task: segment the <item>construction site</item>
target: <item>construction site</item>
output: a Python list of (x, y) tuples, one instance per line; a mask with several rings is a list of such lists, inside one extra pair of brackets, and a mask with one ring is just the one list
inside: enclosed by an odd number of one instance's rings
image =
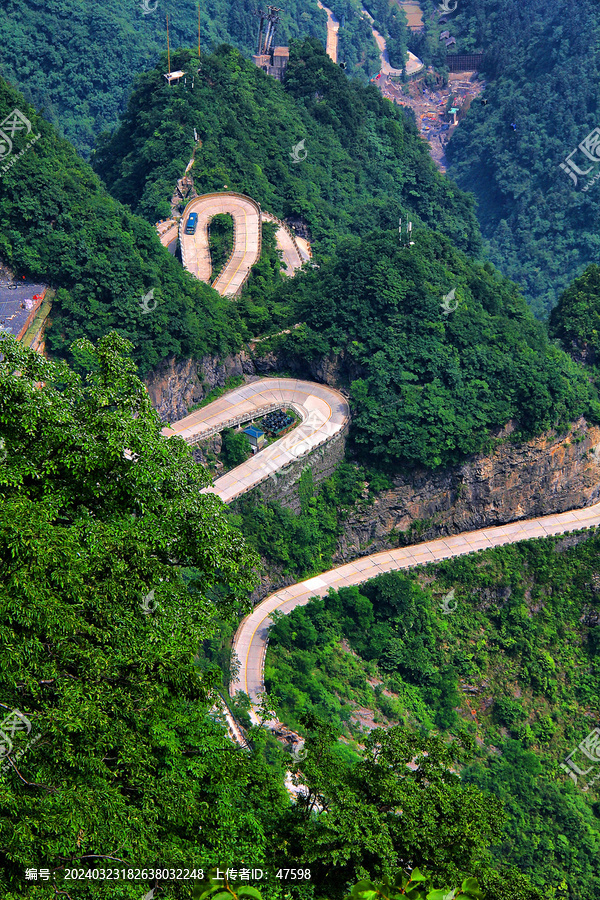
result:
[[(392, 101), (413, 110), (418, 128), (422, 137), (428, 142), (432, 157), (442, 172), (446, 170), (445, 147), (457, 126), (466, 114), (471, 104), (485, 89), (485, 81), (480, 80), (476, 71), (449, 73), (448, 85), (444, 86), (440, 85), (435, 89), (428, 87), (423, 77), (404, 85), (387, 78), (380, 85), (383, 96)], [(428, 74), (434, 74), (433, 69), (429, 68)]]

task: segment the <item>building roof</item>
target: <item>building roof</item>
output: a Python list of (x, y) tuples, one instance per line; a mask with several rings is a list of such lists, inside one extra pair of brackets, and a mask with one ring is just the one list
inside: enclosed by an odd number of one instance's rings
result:
[(289, 58), (289, 47), (283, 46), (276, 46), (273, 52), (273, 56), (284, 57)]
[(258, 438), (265, 436), (265, 432), (254, 426), (250, 426), (244, 430), (243, 434), (244, 433), (251, 437)]
[(165, 79), (170, 83), (175, 80), (178, 80), (186, 74), (183, 70), (179, 70), (164, 74)]
[[(34, 307), (39, 305), (44, 294), (47, 289), (47, 285), (20, 281), (15, 282), (0, 282), (0, 330), (6, 331), (18, 338), (25, 327)], [(9, 284), (17, 285), (11, 288)]]

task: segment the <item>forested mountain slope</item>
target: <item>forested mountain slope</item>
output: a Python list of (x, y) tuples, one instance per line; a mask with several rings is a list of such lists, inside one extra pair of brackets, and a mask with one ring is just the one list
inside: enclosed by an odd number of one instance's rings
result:
[[(600, 118), (598, 87), (600, 76), (600, 12), (595, 0), (509, 0), (498, 5), (494, 0), (474, 0), (459, 4), (451, 23), (462, 50), (485, 49), (483, 74), (493, 81), (486, 91), (487, 105), (474, 104), (447, 146), (448, 173), (461, 187), (474, 192), (478, 202), (478, 216), (484, 237), (490, 241), (491, 257), (504, 273), (520, 283), (537, 316), (547, 314), (569, 282), (591, 262), (597, 262), (600, 244), (600, 211), (598, 182), (586, 192), (581, 189), (597, 172), (599, 155), (586, 156), (576, 148), (596, 127)], [(559, 165), (575, 150), (573, 160), (583, 172), (589, 168), (588, 177), (579, 177), (577, 187)]]
[[(210, 288), (192, 278), (160, 245), (153, 227), (106, 194), (96, 175), (50, 127), (27, 109), (43, 136), (5, 175), (2, 185), (2, 257), (18, 270), (58, 287), (48, 338), (51, 352), (64, 356), (76, 337), (98, 338), (113, 328), (132, 341), (144, 372), (169, 355), (196, 358), (210, 352), (221, 356), (240, 347), (242, 339), (306, 323), (282, 341), (301, 367), (316, 359), (337, 357), (343, 361), (339, 375), (353, 394), (353, 439), (358, 450), (372, 462), (394, 470), (405, 465), (445, 466), (489, 445), (491, 433), (513, 418), (524, 435), (597, 412), (593, 393), (582, 371), (561, 351), (550, 344), (511, 284), (463, 253), (479, 248), (477, 225), (464, 195), (436, 171), (412, 125), (373, 89), (349, 82), (311, 40), (294, 47), (287, 91), (227, 46), (202, 63), (202, 77), (193, 91), (166, 86), (158, 69), (143, 78), (122, 126), (102, 151), (99, 167), (119, 199), (135, 204), (152, 219), (160, 210), (194, 148), (194, 127), (200, 136), (193, 171), (198, 191), (227, 187), (249, 193), (277, 215), (302, 215), (313, 233), (317, 267), (288, 281), (251, 279), (239, 303), (220, 299)], [(407, 207), (414, 212), (413, 246), (401, 248), (395, 224)], [(290, 148), (303, 138), (308, 158), (298, 164), (290, 160)], [(1, 98), (6, 112), (22, 102), (7, 86)], [(152, 289), (157, 308), (148, 316), (142, 309), (142, 298)], [(442, 302), (453, 291), (447, 312)]]
[[(59, 138), (52, 127), (27, 104), (17, 92), (0, 79), (0, 119), (17, 107), (32, 123), (32, 132), (42, 135), (18, 160), (15, 155), (28, 143), (25, 134), (15, 136), (14, 163), (0, 178), (0, 259), (20, 273), (58, 289), (47, 334), (48, 347), (53, 354), (68, 355), (72, 340), (84, 336), (96, 339), (115, 327), (135, 344), (135, 357), (144, 372), (169, 355), (201, 355), (206, 352), (225, 353), (239, 346), (239, 337), (231, 322), (231, 307), (217, 293), (188, 274), (160, 243), (155, 229), (109, 195), (97, 176), (66, 140)], [(156, 304), (151, 316), (143, 312), (143, 298), (154, 290), (151, 307)]]
[[(460, 781), (454, 768), (469, 758), (468, 742), (452, 744), (402, 728), (372, 734), (361, 761), (350, 769), (339, 755), (335, 734), (322, 721), (308, 723), (311, 736), (302, 766), (310, 795), (292, 804), (283, 786), (286, 754), (264, 728), (253, 729), (247, 752), (232, 744), (214, 709), (221, 680), (214, 666), (205, 667), (201, 646), (245, 610), (257, 562), (215, 497), (199, 493), (208, 480), (182, 440), (163, 440), (160, 421), (126, 354), (131, 345), (112, 334), (84, 350), (92, 366), (85, 378), (24, 348), (11, 338), (0, 338), (0, 636), (5, 647), (0, 682), (4, 710), (17, 709), (34, 730), (35, 740), (17, 732), (13, 756), (4, 733), (0, 796), (0, 894), (3, 899), (66, 894), (83, 900), (137, 900), (160, 882), (160, 894), (173, 900), (189, 900), (197, 876), (169, 875), (180, 868), (262, 869), (265, 877), (258, 882), (263, 900), (344, 900), (359, 877), (393, 875), (417, 862), (443, 895), (474, 874), (487, 889), (483, 900), (539, 900), (526, 881), (494, 863), (491, 850), (502, 838), (502, 808), (496, 798)], [(66, 869), (89, 869), (110, 874), (80, 876), (74, 888), (65, 879)], [(281, 883), (276, 874), (280, 866), (311, 874)], [(25, 872), (44, 868), (53, 880), (32, 885)]]
[[(169, 15), (171, 46), (198, 46), (198, 3), (194, 0), (182, 0), (167, 7), (157, 0), (131, 0), (127, 5), (115, 0), (98, 3), (93, 0), (57, 0), (42, 5), (36, 0), (6, 0), (0, 17), (1, 75), (19, 88), (33, 105), (85, 155), (89, 154), (99, 133), (115, 124), (129, 94), (134, 76), (155, 64), (159, 53), (166, 50), (166, 11)], [(223, 41), (231, 41), (248, 54), (255, 52), (258, 28), (254, 0), (237, 0), (233, 4), (222, 0), (203, 0), (201, 7), (201, 39), (204, 50)], [(292, 37), (309, 34), (318, 36), (325, 43), (326, 14), (316, 6), (316, 0), (289, 0), (285, 5), (276, 40), (284, 45)]]
[(574, 782), (559, 765), (597, 725), (600, 709), (597, 687), (600, 671), (600, 536), (589, 534), (530, 541), (473, 554), (408, 573), (387, 573), (361, 586), (343, 588), (279, 618), (270, 633), (265, 673), (267, 690), (281, 705), (281, 718), (292, 728), (301, 728), (306, 713), (323, 716), (343, 733), (363, 743), (358, 721), (366, 725), (370, 710), (383, 728), (400, 723), (427, 730), (438, 729), (448, 738), (468, 733), (477, 745), (476, 760), (461, 772), (464, 781), (486, 789), (502, 800), (508, 823), (496, 859), (524, 871), (544, 898), (584, 900), (595, 897), (600, 889), (598, 771), (578, 750), (573, 761), (591, 772)]
[[(318, 41), (310, 39), (292, 44), (285, 87), (266, 75), (230, 47), (222, 46), (215, 54), (202, 58), (201, 70), (193, 85), (165, 86), (160, 65), (139, 79), (119, 128), (101, 144), (93, 164), (115, 197), (152, 221), (169, 214), (172, 193), (194, 151), (194, 128), (199, 136), (192, 173), (197, 193), (227, 189), (245, 192), (278, 216), (304, 216), (316, 242), (317, 251), (333, 245), (344, 232), (364, 233), (373, 228), (397, 227), (399, 215), (408, 215), (446, 232), (461, 249), (476, 251), (481, 241), (469, 199), (437, 171), (415, 129), (398, 108), (383, 100), (376, 88), (351, 81), (329, 59)], [(199, 62), (189, 50), (175, 53), (172, 65), (195, 71)], [(305, 144), (299, 154), (301, 162), (295, 162), (291, 150), (303, 140)]]
[(337, 258), (288, 283), (279, 294), (294, 311), (294, 320), (305, 324), (280, 340), (308, 360), (336, 358), (341, 377), (346, 379), (352, 399), (354, 448), (362, 458), (391, 472), (401, 466), (423, 465), (433, 468), (454, 464), (466, 456), (492, 446), (491, 434), (512, 419), (525, 437), (583, 414), (597, 418), (599, 410), (585, 372), (548, 340), (545, 327), (536, 322), (514, 284), (500, 276), (489, 263), (481, 266), (454, 249), (446, 237), (422, 230), (413, 232), (414, 246), (400, 247), (397, 236), (389, 232), (369, 235), (341, 247)]

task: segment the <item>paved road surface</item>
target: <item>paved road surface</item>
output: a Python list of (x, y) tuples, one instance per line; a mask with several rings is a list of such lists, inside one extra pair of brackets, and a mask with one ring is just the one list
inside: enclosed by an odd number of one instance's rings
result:
[(600, 524), (600, 502), (590, 507), (450, 536), (399, 549), (380, 552), (357, 560), (276, 592), (264, 600), (242, 621), (234, 638), (233, 647), (241, 665), (237, 680), (231, 684), (231, 695), (243, 690), (255, 702), (264, 688), (263, 675), (268, 633), (271, 622), (270, 614), (276, 609), (286, 614), (297, 606), (306, 605), (311, 597), (324, 596), (328, 589), (360, 584), (380, 574), (466, 554), (485, 548), (509, 544), (528, 539), (560, 534)]
[(318, 0), (317, 4), (319, 8), (325, 10), (327, 14), (327, 27), (326, 52), (333, 62), (337, 63), (338, 38), (339, 26), (339, 22), (333, 14), (331, 10), (326, 7)]
[(283, 225), (279, 221), (276, 217), (269, 213), (262, 211), (261, 215), (262, 221), (272, 222), (279, 225), (276, 235), (276, 241), (278, 249), (282, 250), (285, 269), (288, 276), (293, 276), (295, 270), (301, 267), (304, 261), (302, 250), (296, 239), (288, 229)]
[[(223, 296), (234, 297), (239, 293), (255, 262), (260, 258), (262, 220), (279, 223), (274, 216), (261, 210), (259, 204), (250, 198), (233, 192), (220, 192), (201, 196), (191, 201), (186, 207), (179, 226), (179, 235), (183, 265), (200, 280), (209, 283), (212, 267), (209, 246), (209, 223), (216, 214), (230, 214), (234, 221), (234, 245), (233, 254), (212, 286)], [(277, 247), (283, 251), (283, 259), (287, 274), (291, 276), (303, 263), (307, 254), (296, 242), (291, 232), (280, 223), (276, 236)], [(194, 235), (185, 235), (185, 226), (191, 212), (198, 213), (198, 224)], [(160, 240), (168, 247), (166, 234)]]
[[(386, 75), (397, 76), (402, 74), (402, 69), (397, 69), (391, 66), (387, 49), (386, 40), (373, 25), (374, 19), (366, 9), (362, 6), (362, 11), (367, 17), (371, 24), (371, 29), (380, 53), (381, 74)], [(406, 73), (410, 75), (414, 74), (424, 69), (424, 64), (419, 58), (408, 50), (408, 60), (406, 64)]]
[(175, 255), (178, 241), (178, 223), (174, 220), (168, 220), (170, 221), (161, 226), (163, 227), (157, 226), (161, 243), (165, 246), (172, 255)]
[(271, 476), (275, 479), (277, 471), (295, 461), (340, 432), (349, 420), (349, 408), (346, 400), (340, 393), (324, 385), (288, 378), (264, 378), (236, 389), (163, 430), (165, 436), (176, 434), (182, 437), (189, 443), (195, 443), (231, 425), (246, 422), (270, 409), (292, 406), (300, 415), (304, 421), (288, 434), (214, 482), (213, 486), (204, 490), (208, 493), (216, 493), (226, 504)]
[[(198, 278), (205, 282), (209, 282), (212, 270), (208, 238), (208, 227), (211, 220), (215, 215), (225, 213), (230, 214), (234, 221), (234, 249), (232, 255), (212, 286), (223, 296), (236, 296), (249, 274), (252, 266), (260, 256), (261, 242), (261, 219), (260, 206), (251, 198), (232, 192), (223, 192), (203, 195), (189, 202), (181, 219), (179, 236), (184, 266)], [(198, 224), (194, 235), (185, 235), (185, 228), (190, 212), (198, 213)]]

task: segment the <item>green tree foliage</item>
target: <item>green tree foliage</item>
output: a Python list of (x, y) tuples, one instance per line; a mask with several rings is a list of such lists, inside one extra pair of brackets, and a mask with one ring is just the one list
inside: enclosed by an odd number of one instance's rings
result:
[[(43, 5), (35, 0), (8, 0), (0, 25), (0, 35), (3, 51), (0, 73), (24, 93), (28, 101), (39, 108), (47, 119), (87, 157), (100, 132), (115, 125), (127, 99), (134, 76), (155, 64), (160, 54), (166, 55), (166, 28), (165, 11), (169, 12), (170, 47), (197, 46), (198, 0), (183, 0), (165, 10), (164, 4), (148, 0), (145, 13), (141, 0), (124, 5), (117, 0), (107, 0), (101, 4), (91, 0), (59, 0)], [(256, 4), (250, 0), (209, 0), (201, 3), (201, 44), (204, 52), (225, 40), (230, 40), (248, 55), (256, 51), (258, 24), (255, 14)], [(286, 0), (276, 38), (277, 44), (287, 44), (290, 38), (309, 34), (320, 38), (325, 43), (325, 14), (310, 0)]]
[(430, 874), (434, 882), (445, 884), (460, 883), (468, 872), (486, 873), (491, 868), (488, 847), (498, 842), (502, 833), (503, 810), (497, 800), (465, 786), (453, 770), (463, 752), (458, 742), (448, 746), (438, 737), (423, 738), (400, 727), (373, 731), (366, 740), (363, 758), (349, 768), (335, 751), (335, 733), (311, 716), (307, 716), (307, 756), (301, 768), (307, 791), (287, 813), (286, 829), (291, 853), (301, 855), (325, 889), (329, 900), (345, 897), (344, 881), (350, 889), (353, 871), (363, 872), (362, 877), (393, 878), (400, 868), (419, 869)]
[[(85, 336), (95, 341), (113, 329), (134, 343), (136, 360), (144, 373), (168, 356), (200, 356), (208, 352), (224, 354), (239, 346), (239, 338), (231, 322), (231, 304), (188, 274), (161, 244), (152, 226), (107, 195), (98, 178), (67, 142), (57, 137), (52, 128), (26, 104), (16, 91), (0, 80), (0, 118), (17, 107), (33, 122), (33, 131), (42, 136), (0, 179), (0, 258), (18, 272), (57, 288), (47, 340), (51, 352), (72, 358), (69, 348), (74, 340)], [(143, 310), (143, 298), (152, 290), (154, 294), (147, 314)], [(14, 153), (19, 151), (27, 138), (17, 134)]]
[[(455, 708), (460, 706), (461, 700), (457, 692), (457, 671), (452, 664), (440, 664), (438, 649), (441, 633), (432, 613), (431, 596), (415, 583), (393, 572), (360, 587), (347, 587), (292, 611), (288, 616), (278, 618), (271, 630), (268, 664), (265, 673), (267, 689), (284, 704), (286, 721), (296, 724), (301, 710), (310, 709), (356, 735), (360, 734), (351, 721), (354, 704), (376, 706), (395, 722), (403, 715), (402, 708), (387, 699), (376, 689), (374, 694), (365, 690), (367, 678), (376, 674), (389, 679), (428, 706), (431, 719), (440, 728), (450, 728), (457, 723)], [(347, 640), (354, 654), (368, 664), (362, 667), (356, 664), (355, 657), (338, 651), (341, 638)]]
[[(597, 406), (583, 371), (565, 354), (548, 341), (544, 327), (536, 323), (514, 285), (499, 276), (490, 265), (477, 265), (455, 250), (443, 236), (413, 230), (414, 247), (400, 247), (396, 233), (373, 234), (339, 248), (338, 256), (289, 283), (281, 294), (296, 311), (296, 319), (307, 324), (285, 337), (285, 345), (307, 359), (336, 356), (342, 361), (342, 373), (350, 382), (353, 415), (352, 436), (356, 450), (366, 459), (391, 470), (401, 465), (421, 464), (433, 468), (458, 462), (466, 455), (490, 447), (490, 432), (515, 419), (525, 437), (585, 413), (596, 416)], [(454, 293), (446, 314), (442, 302), (452, 289)]]
[(265, 503), (252, 496), (242, 498), (235, 506), (235, 514), (232, 520), (244, 534), (248, 543), (261, 557), (266, 567), (280, 571), (283, 576), (294, 575), (300, 578), (319, 572), (331, 565), (338, 539), (342, 533), (344, 519), (350, 508), (362, 493), (364, 482), (364, 470), (347, 463), (342, 463), (331, 478), (324, 481), (317, 492), (308, 471), (301, 476), (301, 487), (307, 489), (298, 515), (276, 502)]
[[(600, 805), (597, 801), (598, 786), (583, 790), (598, 771), (596, 767), (575, 786), (559, 765), (593, 728), (600, 714), (597, 692), (600, 663), (595, 647), (600, 597), (598, 566), (600, 536), (591, 533), (532, 541), (451, 560), (409, 574), (393, 573), (316, 599), (276, 621), (271, 631), (265, 674), (268, 689), (280, 703), (282, 719), (299, 728), (306, 712), (324, 717), (353, 738), (363, 740), (354, 723), (359, 707), (382, 712), (390, 721), (427, 732), (437, 726), (456, 738), (465, 734), (477, 737), (477, 758), (460, 769), (463, 780), (497, 795), (507, 816), (501, 843), (492, 851), (496, 861), (527, 874), (536, 891), (553, 900), (571, 895), (578, 900), (594, 896), (600, 884), (597, 849), (600, 832)], [(506, 887), (500, 889), (491, 871), (479, 880), (491, 897), (513, 897)], [(431, 648), (422, 670), (402, 669), (404, 649), (416, 656)], [(397, 671), (380, 665), (390, 639), (395, 640)], [(451, 586), (455, 593), (453, 613), (445, 616), (442, 601)], [(438, 692), (445, 679), (447, 700)]]
[(212, 219), (209, 226), (209, 248), (212, 266), (211, 283), (216, 279), (227, 262), (233, 250), (233, 220), (231, 216), (227, 214), (219, 214)]
[[(238, 611), (252, 585), (255, 558), (225, 520), (220, 501), (199, 491), (208, 481), (182, 440), (161, 438), (161, 424), (130, 361), (121, 354), (131, 346), (114, 334), (82, 348), (95, 366), (85, 381), (61, 363), (52, 363), (4, 338), (0, 366), (0, 630), (4, 652), (1, 677), (2, 714), (18, 708), (31, 722), (39, 739), (24, 748), (23, 758), (4, 757), (0, 790), (2, 846), (1, 895), (6, 899), (23, 896), (25, 866), (56, 868), (87, 863), (106, 868), (201, 859), (206, 867), (233, 846), (243, 856), (262, 861), (265, 839), (258, 794), (266, 791), (276, 803), (282, 801), (274, 782), (242, 765), (222, 729), (208, 715), (214, 678), (200, 675), (192, 662), (200, 641), (211, 634), (216, 616)], [(113, 883), (79, 883), (77, 897), (115, 897)], [(141, 886), (120, 884), (118, 897), (138, 899)], [(177, 885), (171, 897), (186, 896)], [(233, 802), (235, 818), (224, 811)]]
[(251, 446), (247, 436), (242, 433), (237, 433), (231, 429), (224, 429), (221, 434), (222, 440), (222, 445), (221, 458), (227, 469), (240, 465), (251, 455)]
[(552, 311), (549, 322), (549, 332), (552, 337), (559, 338), (567, 352), (575, 353), (591, 364), (595, 364), (600, 350), (600, 267), (596, 265), (589, 265), (581, 276), (574, 281), (561, 296), (557, 305)]
[[(595, 0), (560, 0), (556, 2), (508, 0), (500, 5), (493, 0), (476, 0), (459, 4), (451, 26), (462, 51), (484, 49), (484, 75), (492, 82), (486, 90), (487, 106), (475, 102), (448, 145), (449, 174), (460, 186), (475, 193), (483, 236), (488, 240), (492, 261), (520, 285), (538, 316), (547, 315), (570, 281), (598, 258), (599, 209), (596, 184), (587, 194), (580, 189), (595, 173), (595, 169), (576, 186), (558, 166), (599, 123), (597, 84), (600, 77), (599, 25)], [(577, 151), (574, 160), (586, 158)]]
[[(202, 58), (201, 71), (194, 84), (166, 86), (160, 66), (140, 77), (132, 94), (126, 115), (117, 131), (101, 141), (93, 164), (115, 197), (154, 223), (192, 155), (195, 128), (200, 140), (192, 173), (197, 193), (228, 189), (248, 194), (278, 217), (301, 216), (307, 220), (317, 250), (329, 251), (344, 233), (363, 233), (377, 227), (397, 227), (398, 216), (407, 208), (429, 226), (444, 229), (463, 250), (477, 250), (481, 243), (470, 201), (437, 171), (414, 126), (410, 125), (399, 108), (384, 100), (376, 88), (351, 81), (329, 60), (318, 40), (292, 43), (285, 86), (260, 71), (231, 47), (223, 46), (213, 55)], [(198, 60), (187, 50), (173, 56), (173, 65), (194, 70)], [(293, 163), (292, 148), (305, 140), (306, 160)]]

